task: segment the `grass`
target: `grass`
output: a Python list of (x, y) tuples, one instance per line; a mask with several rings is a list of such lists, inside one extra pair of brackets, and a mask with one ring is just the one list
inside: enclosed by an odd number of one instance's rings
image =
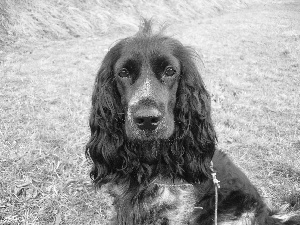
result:
[[(158, 21), (168, 18), (172, 25), (167, 32), (185, 43), (194, 47), (202, 53), (206, 67), (204, 78), (213, 100), (213, 116), (218, 134), (219, 147), (227, 152), (257, 186), (271, 207), (276, 207), (290, 201), (295, 207), (299, 207), (300, 143), (300, 108), (299, 97), (300, 51), (299, 47), (300, 33), (300, 5), (295, 3), (261, 5), (224, 14), (217, 12), (216, 8), (229, 10), (237, 6), (233, 0), (225, 7), (223, 1), (203, 1), (204, 12), (196, 19), (194, 12), (200, 12), (202, 6), (184, 8), (193, 1), (182, 1), (179, 11), (175, 11), (175, 4), (166, 5), (167, 1), (139, 4), (135, 10), (133, 2), (113, 1), (110, 5), (102, 0), (89, 3), (82, 1), (56, 1), (31, 1), (3, 0), (1, 8), (3, 40), (30, 40), (15, 42), (12, 47), (0, 50), (0, 126), (0, 225), (31, 224), (106, 224), (111, 214), (111, 199), (104, 190), (95, 192), (88, 176), (90, 162), (85, 159), (84, 147), (89, 137), (88, 118), (92, 88), (95, 74), (107, 50), (115, 40), (134, 33), (137, 29), (140, 11), (150, 14), (160, 10)], [(66, 15), (71, 15), (75, 17), (73, 26), (69, 25)], [(108, 31), (97, 23), (103, 17)], [(50, 13), (49, 8), (53, 6), (53, 17), (44, 18)], [(131, 13), (125, 23), (126, 10)], [(34, 22), (33, 16), (39, 19)]]
[[(84, 52), (84, 47), (80, 50), (75, 46), (66, 50), (67, 42), (59, 42), (52, 46), (44, 46), (40, 49), (36, 48), (30, 53), (25, 53), (13, 58), (12, 62), (6, 61), (4, 67), (4, 74), (5, 84), (1, 89), (1, 121), (1, 150), (1, 199), (2, 223), (7, 224), (47, 224), (59, 220), (59, 215), (63, 214), (64, 221), (73, 221), (69, 224), (85, 224), (84, 220), (90, 216), (101, 223), (105, 217), (102, 207), (107, 208), (107, 202), (101, 203), (104, 194), (99, 193), (97, 198), (88, 178), (89, 165), (84, 156), (84, 146), (88, 138), (87, 120), (91, 90), (91, 86), (97, 66), (90, 63), (92, 57), (96, 57), (96, 53)], [(88, 216), (80, 218), (80, 216), (85, 209), (89, 209)], [(93, 204), (93, 211), (89, 208)]]
[(112, 31), (133, 30), (137, 29), (138, 21), (143, 17), (150, 18), (154, 16), (156, 21), (165, 23), (177, 21), (200, 19), (219, 14), (232, 9), (244, 7), (251, 3), (256, 3), (260, 0), (245, 0), (241, 1), (235, 0), (216, 0), (212, 1), (206, 0), (197, 1), (191, 0), (177, 1), (173, 0), (169, 1), (164, 0), (144, 1), (137, 0), (125, 1), (120, 1), (116, 0), (110, 1), (106, 0), (102, 1), (96, 0), (87, 1), (71, 0), (67, 1), (53, 0), (49, 1), (37, 0), (33, 1), (29, 0), (2, 0), (0, 4), (0, 40), (4, 43), (21, 38), (41, 39), (67, 39), (77, 37), (84, 37), (108, 33)]

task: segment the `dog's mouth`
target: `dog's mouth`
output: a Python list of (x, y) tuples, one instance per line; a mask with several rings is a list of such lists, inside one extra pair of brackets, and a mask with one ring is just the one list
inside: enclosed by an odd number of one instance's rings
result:
[(138, 132), (137, 132), (135, 137), (134, 140), (149, 140), (147, 141), (151, 140), (155, 141), (156, 140), (167, 139), (167, 137), (164, 137), (164, 136), (163, 132), (155, 131), (157, 132), (153, 131), (142, 131), (138, 130)]

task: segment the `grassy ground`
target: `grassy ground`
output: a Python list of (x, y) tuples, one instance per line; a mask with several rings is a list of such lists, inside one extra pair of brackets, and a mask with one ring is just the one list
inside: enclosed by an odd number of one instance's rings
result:
[(28, 37), (38, 39), (43, 38), (43, 39), (83, 37), (110, 32), (129, 30), (133, 30), (137, 28), (138, 23), (136, 23), (142, 16), (149, 18), (155, 16), (155, 20), (162, 22), (170, 22), (186, 20), (193, 20), (222, 13), (226, 11), (247, 6), (247, 4), (259, 2), (262, 0), (203, 0), (199, 1), (191, 0), (183, 0), (179, 1), (173, 0), (156, 0), (148, 1), (142, 0), (114, 1), (106, 0), (91, 0), (87, 1), (73, 0), (62, 1), (58, 0), (42, 1), (44, 0), (1, 0), (0, 5), (0, 46), (19, 37)]
[[(133, 33), (135, 27), (131, 28), (111, 30), (104, 35), (56, 41), (17, 42), (9, 53), (7, 49), (1, 50), (0, 71), (0, 219), (0, 225), (31, 224), (105, 224), (111, 215), (111, 200), (104, 191), (94, 192), (88, 176), (90, 166), (84, 155), (84, 147), (89, 137), (88, 118), (92, 88), (95, 74), (107, 50), (115, 40)], [(189, 23), (177, 23), (167, 31), (186, 44), (193, 46), (203, 54), (207, 72), (204, 78), (213, 99), (213, 115), (219, 139), (219, 147), (225, 150), (246, 173), (257, 186), (269, 205), (274, 207), (283, 204), (289, 193), (300, 193), (300, 88), (300, 3), (291, 1), (283, 4), (259, 5), (218, 16), (189, 19)]]

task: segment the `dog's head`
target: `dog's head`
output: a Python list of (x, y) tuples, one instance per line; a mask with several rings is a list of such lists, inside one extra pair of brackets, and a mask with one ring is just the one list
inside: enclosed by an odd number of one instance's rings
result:
[(196, 54), (191, 50), (183, 46), (179, 41), (161, 34), (152, 35), (151, 30), (151, 25), (147, 20), (141, 30), (134, 36), (122, 40), (112, 47), (105, 57), (96, 78), (92, 101), (92, 107), (90, 119), (91, 138), (87, 146), (87, 153), (92, 159), (94, 163), (94, 168), (91, 174), (96, 181), (102, 183), (135, 173), (144, 173), (142, 177), (152, 176), (159, 167), (175, 176), (179, 176), (192, 182), (202, 180), (207, 174), (207, 167), (214, 153), (215, 139), (215, 134), (210, 115), (210, 98), (205, 88), (200, 74), (193, 60)]

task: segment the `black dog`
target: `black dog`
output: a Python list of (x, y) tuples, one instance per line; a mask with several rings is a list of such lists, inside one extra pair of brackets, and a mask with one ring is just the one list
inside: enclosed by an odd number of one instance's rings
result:
[(122, 40), (112, 47), (105, 57), (96, 79), (92, 100), (92, 108), (90, 118), (91, 137), (87, 145), (86, 154), (93, 160), (94, 166), (91, 175), (97, 188), (108, 182), (110, 191), (115, 197), (115, 206), (117, 215), (112, 224), (134, 225), (139, 224), (163, 224), (167, 225), (194, 224), (209, 225), (215, 223), (215, 186), (212, 175), (211, 160), (217, 173), (217, 178), (220, 182), (220, 189), (218, 189), (217, 224), (253, 225), (300, 224), (300, 216), (295, 213), (276, 215), (267, 208), (255, 187), (250, 182), (240, 169), (236, 167), (226, 155), (216, 149), (216, 135), (211, 119), (210, 97), (204, 86), (201, 76), (193, 60), (196, 55), (192, 50), (185, 47), (175, 39), (158, 34), (152, 34), (150, 22), (145, 21), (144, 25), (136, 35)]

